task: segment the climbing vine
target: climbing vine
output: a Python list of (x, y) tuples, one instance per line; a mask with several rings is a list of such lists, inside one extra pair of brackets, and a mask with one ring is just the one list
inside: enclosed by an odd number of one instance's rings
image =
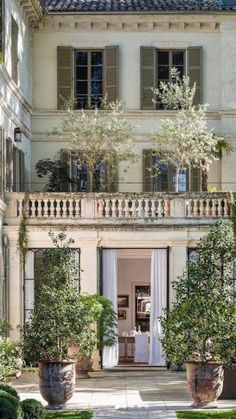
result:
[(21, 267), (23, 268), (25, 260), (26, 253), (28, 248), (28, 242), (27, 221), (27, 215), (26, 204), (28, 201), (28, 194), (25, 194), (22, 207), (22, 212), (21, 219), (18, 231), (17, 249), (19, 253)]

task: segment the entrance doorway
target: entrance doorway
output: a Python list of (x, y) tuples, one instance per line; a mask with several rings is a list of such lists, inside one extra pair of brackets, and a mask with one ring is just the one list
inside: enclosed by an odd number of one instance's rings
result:
[(165, 361), (162, 357), (162, 353), (160, 339), (161, 334), (159, 318), (167, 304), (167, 249), (103, 249), (102, 267), (103, 269), (102, 277), (103, 281), (103, 294), (112, 300), (115, 309), (118, 315), (118, 323), (117, 332), (118, 338), (116, 344), (111, 348), (105, 348), (103, 352), (103, 367), (109, 367), (114, 366), (120, 363), (145, 363), (151, 366), (165, 366)]

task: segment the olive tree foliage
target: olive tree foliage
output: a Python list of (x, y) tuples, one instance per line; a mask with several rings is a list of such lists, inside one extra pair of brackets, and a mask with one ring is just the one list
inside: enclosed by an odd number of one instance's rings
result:
[(177, 70), (173, 67), (172, 72), (172, 83), (161, 82), (159, 89), (152, 89), (156, 96), (156, 102), (163, 104), (164, 109), (177, 110), (176, 117), (163, 119), (160, 123), (160, 131), (151, 135), (155, 154), (160, 156), (160, 160), (168, 163), (175, 167), (176, 176), (175, 177), (175, 191), (178, 192), (178, 183), (180, 170), (194, 167), (201, 168), (203, 172), (207, 172), (212, 162), (220, 158), (219, 146), (222, 150), (222, 144), (225, 144), (225, 140), (221, 137), (217, 136), (212, 129), (207, 128), (206, 116), (207, 104), (194, 106), (193, 101), (196, 90), (196, 83), (192, 87), (188, 75), (181, 78)]
[(232, 222), (227, 220), (219, 220), (199, 242), (197, 247), (198, 253), (198, 259), (189, 263), (183, 273), (173, 284), (176, 298), (170, 310), (160, 318), (163, 334), (161, 340), (166, 359), (175, 364), (181, 364), (186, 361), (194, 361), (206, 362), (210, 360), (220, 361), (227, 365), (231, 365), (236, 362), (235, 352), (236, 346), (236, 316), (235, 291), (232, 279), (232, 268), (236, 253), (234, 242), (234, 235)]
[(124, 110), (121, 101), (112, 102), (108, 104), (104, 101), (101, 109), (96, 108), (91, 110), (74, 110), (72, 101), (65, 102), (65, 117), (59, 130), (56, 132), (64, 136), (69, 139), (71, 149), (75, 152), (77, 164), (81, 165), (86, 164), (88, 175), (92, 178), (94, 169), (98, 162), (109, 165), (109, 177), (108, 182), (112, 182), (117, 171), (119, 162), (126, 162), (126, 171), (129, 164), (136, 160), (136, 156), (134, 152), (134, 145), (132, 139), (132, 134), (133, 128), (124, 116)]

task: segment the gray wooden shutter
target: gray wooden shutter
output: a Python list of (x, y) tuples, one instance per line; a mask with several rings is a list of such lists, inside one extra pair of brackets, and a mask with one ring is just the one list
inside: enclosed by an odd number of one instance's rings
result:
[(145, 110), (149, 110), (156, 109), (156, 104), (151, 100), (155, 97), (151, 89), (152, 87), (156, 88), (156, 49), (152, 47), (145, 47), (141, 46), (140, 49), (140, 72), (141, 78), (140, 82), (141, 88), (140, 96), (141, 102), (141, 109)]
[(13, 174), (13, 144), (11, 138), (7, 138), (6, 141), (6, 192), (12, 192)]
[(168, 187), (167, 192), (175, 192), (175, 186), (174, 182), (176, 169), (175, 170), (175, 166), (169, 163), (167, 163), (168, 165)]
[(20, 156), (19, 154), (20, 162), (20, 190), (21, 192), (25, 192), (25, 154), (20, 149)]
[(187, 50), (187, 74), (190, 78), (190, 79), (192, 86), (195, 82), (196, 84), (196, 91), (194, 99), (194, 104), (197, 105), (201, 103), (202, 103), (202, 47), (189, 47)]
[(153, 158), (153, 150), (149, 149), (144, 149), (143, 152), (143, 192), (151, 192), (153, 191), (154, 177)]
[(65, 102), (73, 98), (73, 48), (69, 47), (63, 47), (59, 46), (57, 49), (57, 93), (58, 109), (65, 109)]
[(107, 100), (107, 102), (111, 102), (116, 101), (119, 97), (119, 46), (106, 46), (104, 52), (104, 96)]
[(3, 0), (1, 0), (0, 5), (0, 43), (0, 51), (1, 55), (0, 59), (0, 63), (4, 62), (5, 50), (5, 1)]
[(189, 170), (191, 170), (191, 191), (194, 192), (199, 192), (201, 189), (201, 169), (196, 167), (193, 167)]
[[(69, 150), (61, 150), (60, 153), (60, 158), (61, 162), (67, 164), (68, 166), (68, 174), (71, 178), (71, 151)], [(70, 184), (67, 181), (66, 183), (62, 183), (60, 186), (60, 191), (63, 192), (69, 192), (71, 188)]]
[(15, 20), (12, 17), (11, 28), (11, 74), (12, 78), (17, 85), (18, 82), (18, 30), (19, 32), (18, 26)]

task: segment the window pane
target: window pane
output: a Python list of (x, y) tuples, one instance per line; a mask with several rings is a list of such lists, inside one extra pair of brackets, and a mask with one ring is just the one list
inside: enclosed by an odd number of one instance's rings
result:
[(77, 51), (75, 54), (75, 59), (76, 65), (87, 65), (88, 63), (88, 53), (85, 51)]
[(169, 65), (169, 51), (158, 51), (158, 65)]
[(84, 164), (78, 164), (77, 167), (76, 181), (77, 183), (77, 191), (81, 192), (83, 191), (87, 191), (87, 166)]
[(158, 79), (161, 80), (169, 80), (169, 67), (165, 66), (158, 66)]
[(92, 82), (91, 83), (91, 94), (94, 95), (102, 95), (102, 82), (100, 81), (94, 81)]
[(95, 166), (93, 176), (93, 191), (96, 192), (106, 192), (107, 190), (107, 172), (106, 167), (104, 162), (100, 161)]
[(79, 94), (87, 94), (88, 90), (88, 88), (87, 81), (77, 81), (76, 84), (76, 92), (77, 96)]
[(172, 65), (175, 66), (182, 65), (183, 67), (184, 61), (184, 55), (183, 51), (173, 51), (172, 54)]
[(96, 52), (92, 52), (91, 55), (91, 64), (94, 65), (101, 65), (102, 63), (102, 52), (100, 51)]
[(87, 80), (88, 76), (88, 67), (76, 67), (76, 79), (79, 80)]
[(184, 73), (184, 67), (182, 66), (175, 66), (175, 67), (178, 71), (181, 78), (183, 77)]
[(92, 67), (91, 70), (91, 79), (94, 80), (102, 80), (102, 68), (101, 66), (99, 67)]
[(75, 104), (75, 109), (87, 109), (88, 107), (88, 96), (86, 95), (78, 95), (77, 97), (76, 95)]

